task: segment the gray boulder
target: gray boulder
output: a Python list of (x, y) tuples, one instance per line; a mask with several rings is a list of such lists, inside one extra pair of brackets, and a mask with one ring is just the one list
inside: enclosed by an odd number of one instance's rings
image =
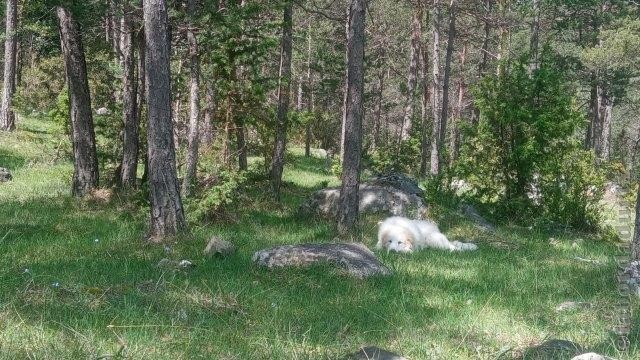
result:
[(405, 193), (415, 195), (420, 197), (424, 196), (424, 192), (419, 186), (417, 181), (402, 173), (391, 173), (389, 174), (381, 175), (373, 177), (366, 182), (366, 183), (370, 185), (385, 186), (390, 186), (400, 190)]
[(486, 231), (490, 232), (494, 232), (495, 228), (492, 224), (479, 214), (479, 212), (472, 205), (468, 204), (462, 204), (460, 208), (463, 214), (475, 222), (478, 227)]
[(5, 182), (10, 181), (12, 180), (12, 176), (11, 172), (7, 169), (2, 167), (0, 167), (0, 182)]
[(390, 269), (380, 262), (376, 257), (364, 244), (358, 243), (309, 243), (311, 244), (291, 245), (286, 245), (265, 249), (258, 251), (253, 255), (252, 260), (260, 266), (269, 268), (290, 267), (305, 267), (313, 264), (324, 263), (331, 264), (343, 270), (348, 274), (357, 278), (365, 278), (378, 275), (391, 275)]
[(231, 255), (236, 251), (235, 245), (225, 240), (219, 238), (215, 236), (213, 236), (208, 243), (204, 251), (204, 254), (211, 257), (211, 256), (220, 255), (224, 257)]
[(596, 353), (591, 352), (587, 353), (585, 353), (574, 357), (570, 360), (607, 360), (611, 358), (609, 358)]

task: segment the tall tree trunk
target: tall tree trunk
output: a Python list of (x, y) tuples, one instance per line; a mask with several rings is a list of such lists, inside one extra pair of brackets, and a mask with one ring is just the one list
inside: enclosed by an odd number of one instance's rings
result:
[(405, 105), (403, 113), (403, 120), (401, 126), (400, 140), (408, 140), (412, 126), (412, 122), (416, 87), (418, 71), (418, 64), (420, 53), (421, 38), (422, 10), (422, 5), (419, 0), (416, 5), (412, 23), (410, 61), (409, 72), (407, 80), (407, 96), (405, 101)]
[(135, 31), (133, 27), (131, 16), (132, 8), (127, 0), (124, 5), (123, 22), (123, 32), (121, 41), (123, 64), (123, 140), (123, 150), (119, 181), (122, 188), (134, 188), (136, 184), (139, 147), (139, 116), (137, 98), (137, 82), (135, 70), (135, 46), (134, 48)]
[(533, 9), (533, 20), (531, 25), (530, 48), (530, 72), (532, 73), (539, 68), (539, 43), (540, 21), (540, 7), (539, 0), (534, 0), (532, 5)]
[(454, 114), (452, 120), (451, 128), (450, 157), (452, 165), (458, 159), (460, 144), (460, 136), (459, 125), (462, 117), (464, 104), (464, 98), (466, 86), (463, 73), (466, 57), (467, 44), (464, 44), (460, 54), (460, 76), (458, 82), (458, 96)]
[(203, 122), (202, 141), (207, 146), (211, 146), (213, 139), (213, 119), (216, 106), (215, 105), (215, 96), (212, 84), (212, 81), (208, 80), (210, 81), (205, 81), (205, 110)]
[(278, 104), (276, 130), (276, 139), (274, 152), (271, 165), (271, 176), (272, 188), (275, 199), (279, 201), (280, 197), (280, 191), (286, 148), (286, 135), (288, 124), (288, 116), (289, 98), (291, 78), (292, 44), (292, 29), (293, 25), (292, 14), (293, 3), (292, 0), (288, 0), (285, 7), (283, 17), (281, 51), (279, 77), (278, 100)]
[(339, 201), (338, 229), (341, 234), (345, 234), (353, 229), (357, 223), (359, 210), (359, 190), (362, 135), (363, 102), (364, 90), (364, 55), (365, 33), (365, 18), (366, 0), (351, 0), (349, 12), (349, 31), (347, 41), (347, 91), (345, 115), (345, 130), (344, 153), (342, 173), (342, 184)]
[(374, 117), (372, 150), (376, 150), (380, 144), (380, 134), (382, 109), (384, 90), (384, 81), (386, 72), (379, 68), (377, 91), (377, 97), (374, 110)]
[(508, 47), (507, 40), (509, 35), (507, 26), (506, 21), (506, 16), (508, 5), (509, 0), (497, 0), (500, 17), (498, 28), (498, 39), (496, 55), (497, 64), (496, 73), (498, 76), (502, 74), (504, 70), (504, 64), (503, 59), (508, 53)]
[(585, 136), (585, 149), (595, 149), (595, 130), (597, 126), (597, 122), (599, 121), (599, 113), (598, 109), (599, 105), (598, 100), (598, 87), (596, 83), (595, 73), (592, 73), (590, 77), (591, 77), (591, 85), (589, 105), (588, 112), (588, 119), (589, 121)]
[(196, 14), (196, 0), (188, 0), (188, 15), (191, 19), (188, 22), (187, 38), (189, 45), (190, 69), (190, 84), (189, 86), (190, 108), (188, 142), (185, 176), (183, 182), (183, 194), (186, 198), (191, 195), (192, 188), (196, 178), (196, 174), (198, 159), (199, 136), (200, 110), (200, 98), (199, 94), (200, 80), (200, 62), (198, 52), (198, 45), (195, 32), (194, 32), (192, 19)]
[(638, 192), (637, 190), (635, 213), (635, 226), (634, 237), (633, 237), (631, 250), (632, 254), (632, 260), (640, 260), (640, 182), (637, 185)]
[(151, 241), (160, 241), (164, 237), (173, 235), (186, 228), (186, 225), (177, 176), (171, 107), (170, 62), (170, 38), (166, 5), (164, 0), (144, 0), (143, 4), (146, 46), (145, 64), (148, 94), (147, 102), (148, 106), (148, 143), (149, 181), (151, 212), (150, 237)]
[[(312, 112), (313, 103), (312, 86), (311, 61), (312, 51), (311, 25), (311, 21), (309, 21), (307, 32), (307, 99), (307, 108), (308, 116), (311, 116)], [(312, 122), (308, 118), (305, 127), (305, 156), (309, 158), (310, 154), (312, 137), (312, 127), (311, 129)]]
[(423, 179), (426, 175), (429, 158), (429, 120), (428, 113), (429, 109), (430, 93), (429, 91), (430, 85), (428, 76), (429, 66), (428, 60), (429, 56), (427, 49), (426, 44), (423, 44), (421, 52), (421, 82), (422, 86), (421, 113), (421, 158), (419, 174)]
[[(245, 136), (245, 125), (243, 115), (236, 112), (232, 114), (234, 122), (238, 157), (238, 168), (242, 171), (247, 170), (248, 166), (247, 157), (247, 150)], [(235, 74), (234, 72), (236, 82), (243, 84), (245, 80), (245, 67), (241, 64), (236, 69)], [(241, 91), (237, 95), (241, 106), (237, 108), (244, 110), (243, 92)], [(240, 4), (241, 8), (246, 6), (247, 0), (241, 0)], [(241, 35), (240, 40), (241, 44), (244, 40), (244, 35)], [(245, 26), (245, 22), (241, 21), (241, 26)], [(236, 87), (242, 89), (244, 85)]]
[[(489, 52), (489, 45), (491, 26), (490, 15), (491, 17), (492, 0), (484, 0), (484, 24), (483, 41), (481, 49), (481, 60), (478, 65), (478, 78), (483, 78), (487, 69)], [(480, 113), (479, 108), (472, 104), (473, 108), (472, 117), (471, 121), (474, 126), (477, 126), (480, 117)]]
[[(339, 160), (341, 165), (344, 161), (345, 133), (346, 129), (346, 125), (347, 101), (348, 95), (347, 90), (348, 86), (349, 70), (348, 65), (345, 72), (343, 88), (343, 100), (341, 128), (340, 147), (340, 155)], [(348, 41), (350, 30), (351, 8), (350, 6), (347, 10), (347, 15), (345, 23), (345, 38)], [(347, 48), (345, 51), (345, 64), (348, 63), (348, 53), (349, 49)]]
[(69, 10), (63, 7), (57, 7), (56, 11), (59, 21), (61, 44), (64, 60), (69, 94), (71, 126), (71, 136), (73, 144), (74, 160), (74, 167), (72, 189), (72, 195), (82, 197), (98, 186), (99, 175), (93, 121), (84, 50), (81, 39), (80, 31)]
[(601, 99), (600, 109), (600, 123), (601, 125), (599, 137), (600, 137), (600, 148), (599, 159), (604, 162), (609, 161), (610, 155), (610, 143), (612, 119), (612, 112), (614, 97), (607, 92), (603, 92)]
[(17, 13), (17, 0), (6, 0), (5, 48), (4, 59), (4, 77), (2, 95), (0, 102), (0, 130), (11, 131), (15, 129), (15, 115), (12, 108), (12, 100), (16, 87), (16, 64), (17, 38), (16, 34), (18, 18)]
[(445, 59), (444, 75), (442, 91), (442, 113), (440, 121), (441, 123), (439, 127), (438, 146), (438, 159), (439, 163), (438, 168), (440, 168), (444, 162), (443, 156), (447, 130), (449, 107), (449, 89), (450, 85), (451, 63), (453, 53), (455, 38), (455, 28), (456, 10), (454, 4), (454, 0), (451, 0), (449, 7), (449, 25), (447, 37), (447, 45)]
[[(138, 81), (137, 99), (138, 97), (137, 109), (138, 111), (137, 118), (140, 124), (143, 120), (144, 110), (146, 103), (146, 92), (147, 94), (146, 86), (145, 57), (145, 47), (144, 28), (139, 30), (137, 35), (138, 57), (137, 67), (138, 71), (137, 76)], [(148, 155), (146, 137), (140, 136), (140, 133), (138, 139), (140, 145), (139, 154), (141, 151), (143, 158), (143, 163), (144, 167), (141, 182), (146, 183), (148, 179)]]
[(433, 176), (439, 174), (440, 156), (440, 151), (441, 147), (439, 143), (439, 137), (441, 125), (441, 104), (440, 99), (442, 87), (440, 73), (440, 23), (441, 19), (440, 8), (440, 0), (433, 0), (433, 12), (431, 24), (433, 40), (432, 67), (432, 103), (433, 123), (431, 147), (430, 172)]

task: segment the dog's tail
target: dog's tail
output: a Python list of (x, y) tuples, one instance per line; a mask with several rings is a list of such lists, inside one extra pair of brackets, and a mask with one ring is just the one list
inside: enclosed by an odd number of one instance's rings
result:
[(473, 243), (466, 243), (458, 241), (453, 241), (452, 244), (455, 248), (451, 250), (454, 251), (474, 251), (478, 249), (477, 245)]

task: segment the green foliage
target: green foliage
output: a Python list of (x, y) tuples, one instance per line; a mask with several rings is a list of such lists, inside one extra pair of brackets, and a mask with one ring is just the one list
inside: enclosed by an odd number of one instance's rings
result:
[(70, 108), (70, 102), (69, 97), (68, 90), (69, 89), (65, 88), (57, 95), (56, 100), (54, 105), (48, 113), (49, 118), (56, 124), (63, 128), (68, 135), (70, 132), (70, 118), (69, 114)]
[(215, 175), (209, 178), (202, 185), (198, 195), (191, 200), (186, 200), (187, 215), (201, 221), (209, 221), (217, 218), (225, 209), (225, 207), (230, 205), (238, 199), (238, 191), (247, 180), (245, 172), (239, 172), (224, 170), (218, 170)]
[(573, 136), (585, 120), (576, 107), (560, 72), (548, 52), (544, 52), (539, 70), (530, 75), (527, 58), (521, 58), (499, 76), (488, 76), (476, 90), (476, 105), (481, 111), (480, 123), (475, 131), (471, 132), (462, 150), (462, 155), (456, 170), (477, 192), (478, 199), (483, 202), (496, 204), (499, 217), (516, 218), (525, 218), (535, 215), (544, 215), (553, 220), (575, 226), (592, 226), (597, 216), (596, 204), (600, 197), (589, 188), (602, 185), (602, 177), (589, 161), (594, 159), (588, 152), (579, 150), (579, 144)]

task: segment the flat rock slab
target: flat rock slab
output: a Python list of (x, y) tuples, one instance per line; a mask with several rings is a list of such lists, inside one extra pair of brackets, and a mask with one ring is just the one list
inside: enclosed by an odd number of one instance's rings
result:
[(0, 182), (5, 182), (10, 181), (12, 180), (12, 176), (11, 172), (7, 169), (2, 167), (0, 167)]
[(355, 353), (347, 356), (345, 360), (407, 360), (406, 358), (392, 352), (387, 351), (373, 346), (364, 347)]
[(348, 274), (357, 278), (365, 278), (380, 275), (391, 275), (390, 269), (380, 262), (376, 257), (364, 244), (358, 243), (309, 243), (311, 244), (291, 245), (286, 245), (265, 249), (258, 251), (253, 255), (252, 260), (259, 265), (269, 268), (282, 267), (303, 267), (318, 263), (327, 263), (332, 264), (341, 269), (345, 270)]

